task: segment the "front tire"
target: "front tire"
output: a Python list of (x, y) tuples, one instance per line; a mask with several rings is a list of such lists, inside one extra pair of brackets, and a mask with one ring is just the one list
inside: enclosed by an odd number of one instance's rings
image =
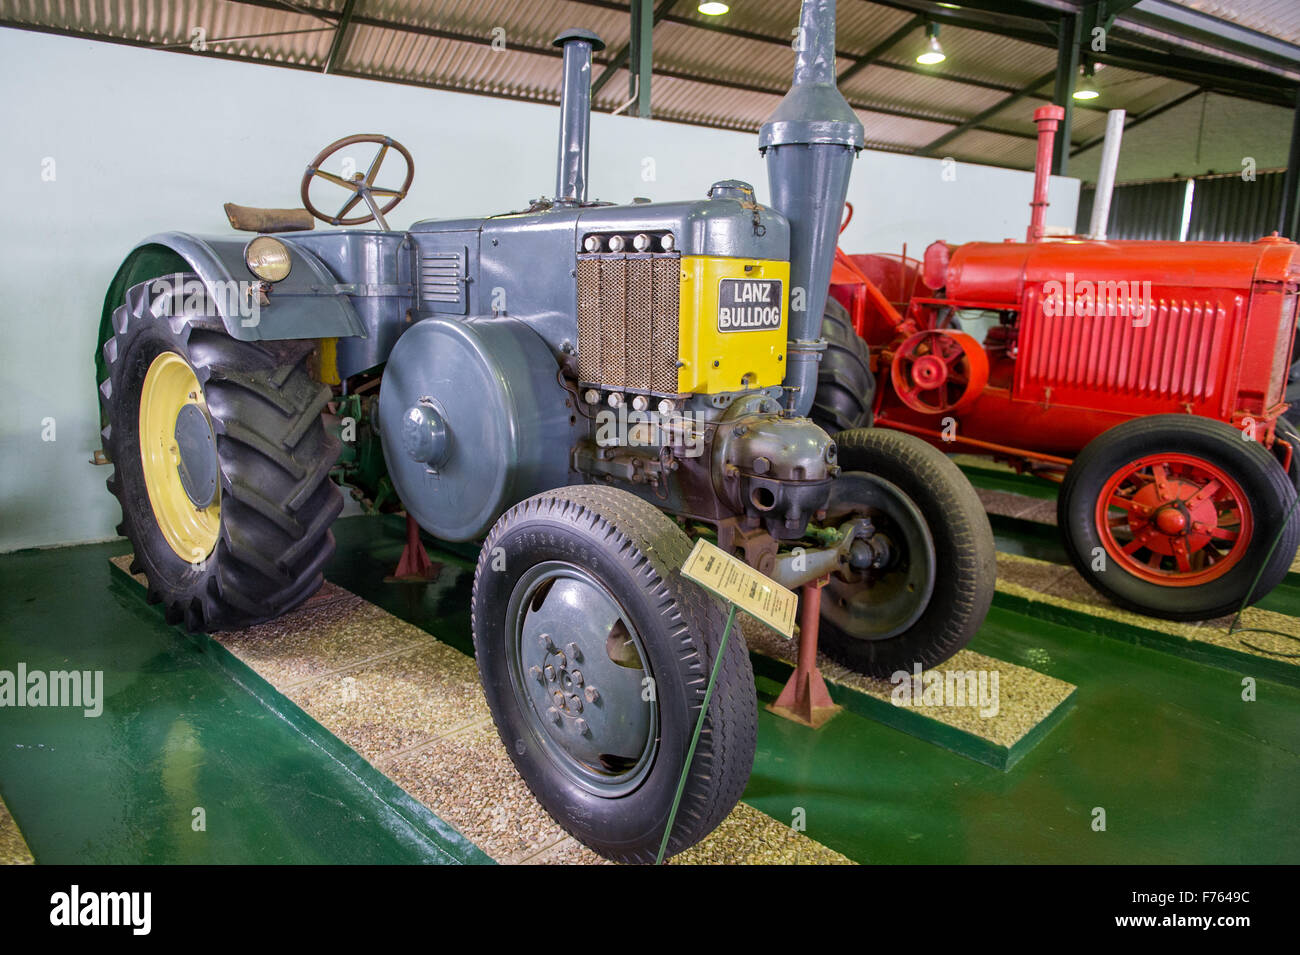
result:
[(912, 435), (884, 429), (859, 429), (837, 435), (838, 459), (845, 471), (832, 485), (829, 521), (866, 515), (889, 542), (890, 559), (885, 567), (857, 578), (833, 575), (822, 597), (820, 644), (830, 657), (860, 673), (886, 680), (897, 672), (932, 667), (948, 659), (970, 641), (985, 619), (995, 590), (996, 568), (994, 540), (987, 516), (973, 488), (954, 463), (937, 449)]
[(1125, 609), (1172, 620), (1204, 620), (1235, 613), (1245, 600), (1259, 601), (1284, 578), (1300, 544), (1300, 515), (1290, 514), (1297, 490), (1276, 459), (1262, 445), (1223, 422), (1191, 415), (1165, 414), (1133, 419), (1104, 432), (1085, 447), (1067, 472), (1058, 499), (1058, 521), (1071, 562), (1093, 587)]
[[(515, 506), (496, 522), (480, 553), (473, 593), (473, 634), (482, 684), (502, 741), (521, 776), (547, 811), (573, 836), (606, 858), (621, 862), (652, 862), (656, 857), (725, 624), (720, 604), (678, 573), (692, 547), (686, 535), (658, 509), (625, 491), (599, 486), (577, 486), (540, 494)], [(752, 670), (739, 629), (733, 626), (668, 847), (671, 855), (703, 839), (734, 807), (747, 784), (755, 749), (757, 712)]]
[(182, 624), (192, 632), (236, 629), (277, 617), (307, 600), (323, 583), (322, 569), (335, 549), (330, 526), (342, 507), (341, 493), (328, 477), (339, 451), (339, 441), (325, 430), (322, 415), (330, 391), (313, 380), (306, 366), (313, 342), (244, 342), (230, 338), (196, 275), (176, 275), (135, 285), (113, 316), (113, 335), (102, 348), (109, 375), (99, 390), (108, 425), (102, 434), (115, 471), (106, 483), (121, 505), (123, 520), (116, 530), (134, 545), (134, 571), (147, 575), (149, 601), (163, 604), (167, 622)]

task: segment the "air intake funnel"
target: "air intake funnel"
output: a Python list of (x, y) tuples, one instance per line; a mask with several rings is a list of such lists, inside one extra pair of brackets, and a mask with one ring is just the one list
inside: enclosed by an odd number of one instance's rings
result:
[(863, 126), (835, 84), (835, 0), (803, 0), (792, 88), (760, 129), (759, 150), (766, 157), (772, 205), (789, 220), (791, 233), (791, 309), (785, 386), (791, 390), (790, 409), (805, 416), (812, 407), (817, 379), (817, 364), (826, 345), (819, 335), (853, 158), (864, 145)]
[(551, 45), (563, 48), (563, 75), (560, 106), (561, 110), (555, 200), (557, 204), (579, 204), (587, 201), (591, 100), (591, 73), (592, 51), (604, 50), (604, 42), (593, 32), (580, 29), (570, 29), (559, 35)]

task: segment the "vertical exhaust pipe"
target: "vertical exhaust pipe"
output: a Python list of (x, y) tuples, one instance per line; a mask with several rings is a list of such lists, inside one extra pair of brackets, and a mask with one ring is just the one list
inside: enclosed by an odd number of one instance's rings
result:
[(1048, 194), (1055, 133), (1065, 114), (1064, 108), (1057, 105), (1046, 105), (1035, 110), (1033, 118), (1038, 127), (1037, 154), (1035, 166), (1035, 176), (1031, 206), (1031, 222), (1027, 232), (1027, 242), (1037, 242), (1046, 234), (1045, 216), (1048, 205)]
[[(826, 344), (819, 336), (853, 159), (865, 143), (862, 124), (835, 85), (835, 0), (802, 0), (796, 59), (791, 89), (760, 129), (759, 148), (766, 161), (772, 205), (788, 219), (791, 232), (791, 302), (785, 386), (789, 391), (789, 410), (804, 417), (812, 408), (817, 382), (817, 367)], [(802, 298), (803, 309), (793, 307)]]
[(561, 91), (561, 122), (559, 136), (555, 201), (557, 205), (581, 204), (587, 200), (591, 103), (591, 72), (592, 52), (604, 49), (604, 42), (593, 32), (581, 29), (571, 29), (562, 33), (552, 41), (552, 45), (563, 49), (563, 75)]
[(1088, 235), (1095, 239), (1106, 239), (1109, 215), (1115, 182), (1126, 113), (1124, 109), (1113, 109), (1108, 112), (1107, 123)]

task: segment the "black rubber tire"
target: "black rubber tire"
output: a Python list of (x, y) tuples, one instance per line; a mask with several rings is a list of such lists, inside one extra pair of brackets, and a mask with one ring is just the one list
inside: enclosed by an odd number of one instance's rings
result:
[[(121, 504), (123, 518), (116, 530), (134, 545), (134, 571), (147, 575), (149, 602), (163, 603), (168, 623), (183, 624), (191, 633), (236, 629), (275, 618), (301, 604), (321, 587), (323, 567), (335, 551), (331, 524), (342, 508), (342, 495), (328, 475), (341, 449), (338, 439), (324, 427), (322, 414), (331, 392), (311, 378), (307, 362), (315, 343), (300, 341), (243, 342), (230, 337), (201, 295), (149, 291), (153, 281), (131, 287), (113, 316), (113, 335), (102, 348), (110, 377), (100, 385), (101, 402), (109, 424), (103, 431), (104, 445), (115, 468), (106, 485)], [(204, 561), (193, 563), (180, 557), (165, 540), (149, 503), (139, 445), (139, 410), (143, 380), (152, 361), (163, 351), (177, 352), (192, 367), (202, 388), (216, 445), (221, 513), (217, 544)], [(168, 278), (168, 289), (197, 289), (196, 275)]]
[[(1184, 414), (1163, 414), (1134, 419), (1111, 428), (1091, 441), (1068, 469), (1058, 497), (1058, 522), (1067, 554), (1075, 568), (1093, 587), (1120, 607), (1160, 618), (1181, 621), (1212, 619), (1237, 612), (1249, 595), (1252, 603), (1269, 593), (1285, 576), (1300, 545), (1300, 515), (1292, 515), (1269, 559), (1268, 554), (1296, 498), (1296, 488), (1278, 462), (1259, 442), (1244, 439), (1242, 433), (1221, 421)], [(1103, 570), (1093, 570), (1094, 548), (1103, 548), (1096, 526), (1095, 511), (1097, 496), (1115, 471), (1132, 461), (1163, 450), (1201, 457), (1233, 476), (1248, 499), (1256, 530), (1242, 560), (1220, 578), (1194, 586), (1163, 586), (1130, 573), (1113, 560), (1105, 561)]]
[(827, 298), (821, 334), (828, 344), (818, 368), (818, 385), (810, 418), (832, 436), (841, 431), (871, 426), (873, 418), (872, 411), (875, 389), (875, 380), (869, 365), (869, 350), (866, 341), (855, 333), (848, 310), (831, 296)]
[[(519, 773), (545, 809), (573, 836), (606, 858), (631, 864), (655, 861), (725, 623), (721, 603), (678, 573), (693, 545), (677, 525), (654, 506), (626, 492), (602, 486), (576, 486), (539, 494), (513, 507), (495, 523), (481, 551), (474, 584), (472, 621), (476, 656), (485, 694), (502, 740)], [(529, 567), (546, 560), (567, 560), (594, 575), (619, 601), (643, 637), (661, 716), (658, 750), (648, 774), (634, 791), (616, 798), (592, 794), (565, 775), (534, 738), (536, 718), (515, 692), (508, 663), (506, 608), (514, 587)], [(757, 711), (752, 669), (740, 627), (733, 627), (668, 846), (668, 855), (682, 851), (708, 835), (736, 805), (747, 784), (755, 753)]]
[(946, 455), (920, 439), (901, 432), (875, 428), (848, 431), (837, 435), (838, 461), (845, 470), (862, 471), (893, 483), (916, 505), (928, 527), (940, 566), (929, 601), (918, 619), (902, 633), (885, 639), (863, 639), (842, 630), (822, 611), (819, 646), (832, 658), (860, 673), (885, 680), (900, 671), (911, 672), (914, 666), (931, 667), (951, 657), (971, 640), (985, 619), (995, 591), (996, 563), (994, 540), (986, 512), (969, 481)]

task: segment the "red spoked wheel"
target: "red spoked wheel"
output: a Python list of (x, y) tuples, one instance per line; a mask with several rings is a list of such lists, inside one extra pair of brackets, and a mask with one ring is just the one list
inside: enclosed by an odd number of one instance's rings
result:
[(965, 333), (944, 329), (928, 329), (908, 337), (896, 351), (891, 366), (891, 380), (895, 393), (906, 406), (921, 413), (934, 414), (959, 411), (969, 406), (982, 392), (987, 382), (989, 370), (987, 355), (977, 341)]
[(1275, 457), (1260, 444), (1224, 422), (1185, 414), (1162, 414), (1131, 420), (1099, 435), (1075, 458), (1061, 486), (1057, 514), (1065, 548), (1073, 565), (1092, 586), (1124, 608), (1173, 620), (1202, 620), (1225, 616), (1264, 597), (1285, 577), (1300, 544), (1300, 515), (1292, 512), (1297, 490)]
[(1110, 557), (1135, 576), (1166, 586), (1185, 587), (1206, 583), (1222, 576), (1243, 559), (1254, 530), (1254, 516), (1246, 493), (1225, 470), (1208, 461), (1188, 454), (1167, 453), (1150, 455), (1124, 465), (1114, 472), (1097, 498), (1096, 519), (1103, 546)]

